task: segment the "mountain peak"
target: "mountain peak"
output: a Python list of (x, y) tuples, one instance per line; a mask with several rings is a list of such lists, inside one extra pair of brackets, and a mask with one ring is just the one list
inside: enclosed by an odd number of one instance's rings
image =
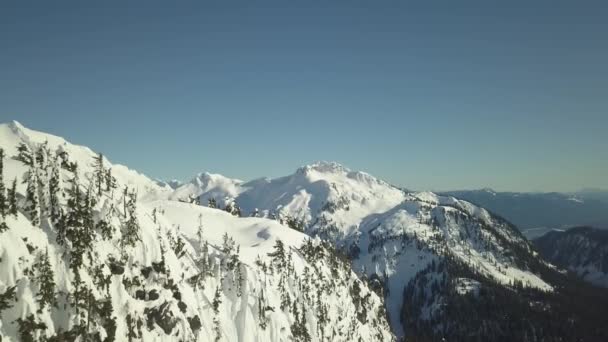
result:
[(8, 122), (2, 125), (8, 127), (13, 133), (20, 136), (25, 134), (25, 126), (24, 126), (19, 122), (15, 120), (11, 120), (13, 121)]
[(14, 129), (21, 129), (25, 128), (21, 123), (16, 120), (13, 120), (8, 123), (8, 126)]
[(331, 161), (316, 161), (314, 163), (302, 166), (298, 169), (296, 173), (304, 174), (308, 174), (309, 172), (313, 171), (321, 173), (347, 173), (351, 170), (337, 162)]

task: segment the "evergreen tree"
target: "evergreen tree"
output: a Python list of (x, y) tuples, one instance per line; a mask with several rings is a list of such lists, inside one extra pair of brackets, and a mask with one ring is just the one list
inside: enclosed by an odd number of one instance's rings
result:
[(230, 201), (226, 204), (225, 211), (230, 213), (235, 216), (240, 217), (241, 215), (241, 210), (239, 206), (234, 201)]
[(199, 241), (199, 247), (202, 247), (204, 242), (203, 231), (202, 214), (199, 214), (198, 218), (197, 237)]
[(74, 217), (71, 221), (72, 223), (68, 232), (68, 237), (72, 243), (70, 254), (70, 267), (75, 270), (83, 264), (84, 256), (85, 252), (90, 252), (95, 235), (93, 213), (92, 209), (94, 205), (94, 201), (91, 188), (89, 188), (85, 194), (79, 194), (79, 201), (75, 203), (76, 207), (72, 214)]
[(70, 269), (71, 267), (75, 274), (82, 263), (83, 255), (83, 246), (81, 242), (82, 234), (81, 229), (83, 225), (82, 207), (83, 197), (82, 193), (80, 189), (78, 170), (78, 164), (71, 170), (73, 175), (69, 182), (71, 186), (66, 190), (67, 196), (67, 211), (65, 215), (57, 226), (57, 242), (61, 245), (66, 245), (66, 239), (72, 242), (70, 257)]
[(265, 308), (266, 306), (264, 297), (264, 293), (263, 289), (262, 289), (258, 298), (258, 317), (259, 325), (264, 331), (267, 325), (267, 319), (265, 315)]
[(74, 329), (78, 335), (82, 336), (86, 335), (86, 323), (88, 319), (87, 314), (89, 307), (88, 303), (88, 299), (90, 292), (81, 278), (79, 270), (74, 270), (74, 279), (72, 283), (74, 289), (70, 296), (70, 306), (75, 309), (75, 314), (72, 316), (74, 320)]
[(4, 232), (4, 231), (8, 230), (8, 226), (4, 220), (9, 210), (9, 204), (7, 200), (6, 195), (5, 187), (3, 177), (3, 170), (4, 150), (0, 147), (0, 233)]
[(0, 216), (0, 233), (1, 233), (8, 230), (9, 228), (5, 221), (4, 223), (4, 218)]
[(53, 271), (49, 260), (48, 247), (44, 254), (40, 255), (38, 264), (37, 265), (37, 273), (36, 280), (38, 284), (39, 288), (37, 296), (36, 295), (39, 306), (39, 312), (42, 312), (44, 308), (48, 305), (52, 306), (56, 305), (55, 288), (55, 284), (54, 280)]
[(116, 183), (116, 179), (112, 176), (111, 170), (110, 168), (106, 170), (105, 177), (106, 191), (109, 191), (116, 188), (117, 187)]
[(208, 207), (211, 208), (217, 208), (217, 203), (215, 199), (215, 198), (211, 197), (213, 198), (209, 198), (208, 203)]
[(38, 190), (38, 186), (37, 167), (34, 161), (27, 174), (26, 182), (27, 182), (25, 210), (33, 226), (40, 226), (40, 215), (41, 217), (39, 194)]
[(49, 180), (49, 214), (52, 222), (55, 224), (58, 222), (61, 215), (61, 209), (59, 199), (59, 194), (61, 190), (61, 185), (60, 172), (58, 164), (56, 158), (51, 165), (51, 172)]
[(35, 342), (34, 336), (35, 330), (46, 330), (47, 328), (46, 324), (42, 323), (36, 321), (33, 314), (31, 314), (24, 320), (19, 318), (15, 321), (18, 325), (18, 329), (19, 337), (21, 342)]
[(104, 321), (102, 325), (106, 333), (106, 337), (102, 342), (111, 342), (115, 341), (116, 330), (117, 326), (116, 323), (116, 319), (113, 315), (113, 310), (112, 301), (111, 297), (110, 297), (103, 301), (99, 314), (100, 317), (104, 318)]
[(8, 191), (8, 202), (9, 214), (13, 215), (16, 219), (17, 217), (18, 209), (17, 205), (16, 192), (17, 179), (15, 178), (12, 183), (11, 187)]
[(219, 307), (221, 303), (221, 295), (220, 288), (219, 285), (216, 289), (212, 305), (214, 316), (213, 322), (214, 324), (215, 340), (216, 342), (220, 340), (221, 338), (220, 320), (219, 317)]
[(12, 307), (13, 306), (10, 302), (15, 302), (17, 301), (16, 290), (17, 286), (15, 285), (16, 286), (8, 287), (4, 293), (0, 293), (0, 319), (1, 317), (2, 311)]
[(23, 143), (20, 143), (17, 148), (18, 154), (14, 158), (28, 166), (32, 166), (33, 165), (34, 157), (33, 159), (32, 153), (29, 147)]
[(121, 242), (123, 246), (134, 246), (137, 241), (141, 240), (139, 233), (140, 229), (136, 214), (136, 201), (137, 197), (135, 192), (129, 192), (126, 187), (124, 193), (125, 198), (123, 199), (124, 207), (125, 219), (122, 236), (122, 240)]
[[(94, 166), (94, 172), (95, 182), (97, 189), (97, 195), (100, 196), (102, 195), (102, 185), (107, 182), (106, 181), (106, 172), (103, 165), (103, 156), (101, 153), (97, 153), (99, 154), (94, 158), (93, 168)], [(106, 186), (107, 188), (107, 183)]]
[(3, 169), (4, 155), (4, 151), (1, 147), (0, 150), (0, 214), (3, 218), (6, 216), (8, 209), (7, 204), (6, 192), (3, 177)]
[(267, 253), (268, 256), (273, 258), (272, 259), (273, 263), (277, 265), (280, 269), (285, 269), (286, 257), (284, 243), (279, 239), (278, 238), (275, 242), (274, 251), (270, 253)]

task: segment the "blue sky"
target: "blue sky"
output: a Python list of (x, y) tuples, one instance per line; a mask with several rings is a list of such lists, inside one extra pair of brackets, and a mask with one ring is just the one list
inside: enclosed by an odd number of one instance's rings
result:
[(207, 2), (102, 2), (49, 2), (5, 2), (0, 3), (0, 120), (15, 119), (32, 128), (57, 134), (105, 153), (111, 160), (129, 165), (153, 177), (187, 179), (202, 169), (244, 179), (290, 174), (297, 166), (317, 160), (334, 160), (371, 173), (396, 184), (416, 189), (455, 189), (490, 187), (500, 190), (535, 191), (567, 191), (587, 187), (608, 188), (608, 7), (604, 2), (579, 1), (471, 2), (359, 2), (355, 1)]

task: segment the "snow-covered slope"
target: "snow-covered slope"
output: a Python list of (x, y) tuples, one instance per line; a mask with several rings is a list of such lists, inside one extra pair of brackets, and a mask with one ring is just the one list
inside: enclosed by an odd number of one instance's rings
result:
[[(7, 225), (0, 231), (0, 335), (4, 341), (40, 340), (44, 337), (59, 340), (132, 341), (290, 341), (350, 340), (384, 341), (393, 339), (386, 317), (382, 299), (354, 274), (348, 262), (338, 256), (330, 246), (271, 220), (263, 218), (238, 218), (224, 211), (167, 199), (169, 190), (144, 176), (104, 160), (102, 178), (111, 173), (109, 185), (98, 183), (99, 167), (94, 165), (95, 153), (86, 148), (69, 144), (60, 138), (29, 130), (16, 123), (0, 126), (0, 147), (4, 149), (4, 184), (10, 188), (10, 180), (17, 178), (16, 213), (10, 213), (12, 203), (1, 222)], [(29, 164), (13, 159), (20, 143), (24, 143), (32, 159)]]
[(558, 266), (572, 271), (586, 281), (598, 286), (608, 287), (608, 230), (604, 230), (590, 227), (578, 227), (563, 231), (554, 230), (534, 240), (534, 243), (542, 255), (548, 260)]

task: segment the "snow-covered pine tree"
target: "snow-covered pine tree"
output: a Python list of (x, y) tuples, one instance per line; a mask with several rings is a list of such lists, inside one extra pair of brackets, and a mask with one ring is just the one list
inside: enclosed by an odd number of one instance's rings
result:
[(16, 286), (9, 287), (3, 292), (5, 293), (0, 293), (0, 319), (2, 316), (2, 311), (10, 308), (14, 305), (10, 303), (12, 302), (16, 302), (17, 301), (16, 290), (17, 286), (15, 285)]
[(123, 200), (125, 219), (123, 226), (122, 239), (121, 244), (124, 246), (134, 246), (136, 242), (141, 239), (139, 233), (140, 229), (136, 214), (136, 203), (137, 197), (134, 191), (129, 192), (125, 186), (124, 194), (125, 198)]
[(197, 237), (199, 241), (199, 247), (200, 249), (203, 245), (204, 239), (203, 235), (203, 231), (202, 212), (198, 217), (198, 218)]
[(228, 212), (235, 216), (240, 217), (241, 215), (241, 210), (239, 206), (233, 200), (229, 200), (231, 201), (228, 201), (224, 210), (227, 212)]
[(49, 215), (53, 224), (55, 224), (59, 221), (61, 214), (61, 208), (59, 199), (59, 195), (61, 191), (61, 183), (60, 172), (57, 157), (51, 163), (51, 167), (49, 181), (48, 185), (49, 191)]
[(9, 214), (13, 215), (16, 219), (17, 217), (18, 209), (16, 195), (16, 191), (17, 179), (15, 178), (12, 183), (11, 187), (8, 191), (7, 197), (8, 201), (8, 206)]
[(265, 309), (266, 305), (264, 297), (264, 290), (262, 289), (261, 288), (260, 295), (258, 298), (258, 323), (260, 327), (264, 330), (266, 329), (267, 325), (267, 319), (265, 315)]
[(116, 317), (113, 316), (112, 298), (108, 296), (102, 303), (101, 307), (99, 311), (99, 315), (104, 319), (102, 325), (106, 333), (106, 337), (103, 342), (114, 342), (116, 333)]
[(208, 203), (208, 207), (211, 208), (217, 208), (217, 203), (215, 199), (215, 198), (211, 197), (213, 198), (209, 198)]
[(70, 306), (75, 310), (75, 314), (72, 316), (73, 320), (73, 329), (78, 335), (83, 336), (86, 334), (86, 312), (88, 308), (87, 302), (87, 298), (89, 294), (89, 291), (84, 282), (82, 281), (79, 270), (74, 270), (74, 278), (72, 282), (73, 291), (70, 295)]
[(17, 148), (17, 150), (18, 154), (13, 158), (21, 162), (28, 166), (32, 166), (34, 157), (33, 159), (32, 153), (30, 149), (26, 144), (22, 143), (20, 143)]
[(55, 283), (54, 278), (53, 270), (49, 260), (48, 249), (47, 247), (44, 254), (40, 253), (38, 262), (36, 266), (37, 271), (36, 275), (36, 279), (38, 286), (38, 292), (36, 297), (39, 305), (39, 313), (41, 313), (47, 305), (52, 306), (56, 305)]
[(116, 179), (112, 176), (111, 168), (110, 168), (106, 170), (105, 174), (104, 178), (105, 176), (106, 191), (111, 191), (111, 190), (116, 188), (117, 187), (116, 183)]
[(3, 177), (3, 170), (4, 150), (0, 147), (0, 233), (4, 232), (4, 231), (8, 230), (8, 227), (5, 221), (4, 221), (9, 208), (8, 207), (8, 202), (6, 196), (6, 192)]
[(32, 159), (32, 163), (30, 169), (27, 173), (25, 181), (27, 182), (25, 208), (24, 208), (33, 226), (39, 226), (41, 222), (40, 221), (41, 216), (39, 194), (38, 187), (38, 183), (37, 166), (34, 159)]
[(34, 339), (34, 334), (36, 330), (46, 330), (47, 328), (46, 324), (36, 321), (34, 316), (35, 315), (31, 314), (25, 319), (18, 318), (15, 322), (16, 322), (18, 326), (18, 331), (21, 342), (33, 342), (38, 341)]
[(67, 205), (67, 212), (65, 216), (57, 226), (57, 242), (61, 245), (66, 246), (66, 239), (71, 241), (70, 256), (70, 267), (76, 274), (79, 268), (82, 264), (86, 238), (83, 233), (84, 218), (83, 215), (83, 195), (80, 189), (78, 170), (78, 166), (76, 163), (72, 171), (73, 175), (70, 181), (70, 186), (66, 192), (68, 196)]
[(92, 166), (94, 167), (94, 171), (95, 183), (97, 190), (97, 195), (100, 196), (102, 195), (102, 185), (106, 182), (105, 177), (106, 179), (106, 172), (104, 168), (103, 161), (103, 155), (99, 152), (98, 155), (94, 157), (94, 162)]
[(0, 147), (0, 214), (3, 218), (5, 217), (8, 210), (7, 204), (6, 191), (4, 183), (3, 174), (4, 151), (1, 147)]
[(215, 340), (216, 342), (220, 340), (221, 338), (220, 318), (219, 317), (219, 308), (222, 301), (221, 300), (221, 294), (219, 285), (216, 289), (213, 300), (212, 305), (214, 316), (213, 320), (214, 326), (213, 328), (215, 333)]

